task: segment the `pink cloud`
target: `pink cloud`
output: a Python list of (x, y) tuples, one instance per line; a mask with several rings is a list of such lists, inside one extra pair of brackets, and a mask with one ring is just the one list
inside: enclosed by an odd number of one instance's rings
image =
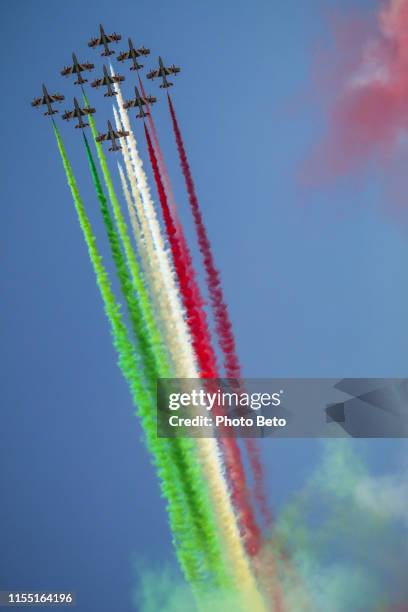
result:
[[(337, 37), (333, 57), (326, 56), (326, 64), (334, 66), (330, 84), (335, 94), (329, 103), (328, 126), (326, 136), (303, 168), (304, 178), (311, 180), (343, 175), (373, 159), (387, 162), (408, 138), (408, 0), (387, 0), (382, 3), (376, 16), (376, 28), (366, 29), (365, 36), (357, 46), (355, 37), (345, 36), (343, 32), (363, 32), (364, 28), (357, 28), (353, 19), (349, 19), (347, 27), (341, 29), (341, 36)], [(342, 63), (342, 58), (348, 59), (337, 73), (335, 67)]]

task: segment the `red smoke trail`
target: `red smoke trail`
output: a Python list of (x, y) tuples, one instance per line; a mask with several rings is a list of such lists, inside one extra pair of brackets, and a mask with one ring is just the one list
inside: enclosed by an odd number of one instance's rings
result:
[[(388, 0), (382, 2), (376, 18), (377, 24), (376, 31), (360, 42), (360, 49), (355, 53), (353, 65), (349, 65), (347, 74), (341, 78), (343, 82), (337, 84), (341, 89), (330, 110), (328, 135), (305, 170), (321, 177), (322, 173), (336, 176), (343, 174), (374, 157), (386, 162), (390, 154), (401, 144), (401, 138), (406, 139), (408, 121), (408, 0)], [(334, 60), (348, 52), (340, 42)], [(349, 29), (353, 28), (353, 20), (350, 18)]]
[[(197, 233), (199, 246), (203, 259), (206, 275), (207, 284), (214, 315), (216, 331), (224, 357), (225, 372), (228, 378), (241, 378), (241, 370), (238, 358), (232, 326), (223, 293), (220, 276), (215, 264), (210, 241), (207, 234), (197, 196), (181, 133), (172, 102), (168, 94), (168, 100), (171, 117), (182, 169), (185, 180), (191, 208)], [(258, 448), (254, 441), (250, 439), (245, 439), (245, 443), (255, 484), (255, 496), (268, 526), (272, 520), (265, 493), (263, 469)]]
[(180, 286), (180, 290), (186, 310), (194, 347), (200, 367), (200, 378), (217, 378), (217, 365), (208, 330), (205, 313), (202, 308), (203, 304), (199, 289), (195, 281), (191, 260), (181, 247), (177, 230), (169, 208), (165, 191), (161, 178), (157, 160), (148, 129), (145, 124), (145, 132), (149, 155), (157, 187), (167, 233), (172, 252), (174, 264)]
[[(147, 114), (148, 112), (147, 119), (149, 126), (149, 130), (153, 140), (154, 148), (158, 162), (160, 172), (170, 209), (175, 223), (179, 232), (183, 233), (181, 224), (178, 217), (174, 196), (169, 175), (162, 151), (160, 146), (150, 105), (146, 100)], [(142, 80), (138, 74), (139, 83), (141, 90), (142, 96), (146, 99), (146, 96)]]
[[(205, 313), (202, 308), (203, 302), (200, 291), (195, 279), (195, 275), (188, 249), (184, 251), (180, 246), (179, 238), (168, 204), (155, 153), (149, 132), (145, 124), (145, 134), (151, 163), (162, 209), (164, 221), (172, 253), (173, 260), (180, 286), (180, 290), (186, 311), (194, 349), (197, 357), (201, 378), (219, 378), (218, 373), (216, 359), (212, 344)], [(246, 551), (252, 557), (260, 551), (261, 537), (253, 513), (247, 498), (245, 474), (241, 460), (239, 448), (235, 439), (225, 437), (222, 441), (224, 459), (231, 490), (232, 502), (238, 513), (240, 526)]]
[(180, 248), (187, 257), (189, 256), (189, 252), (183, 228), (178, 215), (173, 192), (169, 175), (162, 151), (160, 146), (154, 121), (151, 111), (151, 107), (147, 100), (143, 84), (139, 74), (138, 75), (138, 79), (142, 94), (146, 101), (147, 113), (147, 120), (149, 124), (149, 129), (154, 145), (154, 149), (158, 163), (160, 174), (166, 195), (168, 203), (179, 238)]
[(209, 292), (215, 316), (216, 329), (224, 356), (227, 376), (231, 378), (240, 378), (240, 366), (237, 355), (232, 327), (223, 295), (219, 273), (214, 264), (214, 259), (199, 205), (181, 134), (170, 95), (167, 95), (181, 165), (186, 184), (191, 208), (197, 232), (199, 247), (203, 257)]

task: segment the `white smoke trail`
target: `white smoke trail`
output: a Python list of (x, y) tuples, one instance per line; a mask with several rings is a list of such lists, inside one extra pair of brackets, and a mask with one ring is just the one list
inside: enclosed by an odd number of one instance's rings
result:
[[(128, 150), (122, 149), (126, 170), (130, 183), (134, 204), (129, 211), (131, 216), (135, 206), (140, 223), (138, 229), (131, 220), (133, 230), (138, 234), (135, 238), (139, 248), (145, 273), (148, 278), (155, 309), (159, 317), (160, 323), (172, 361), (178, 373), (174, 375), (180, 378), (186, 377), (198, 378), (187, 327), (181, 314), (181, 322), (185, 330), (185, 335), (187, 339), (183, 339), (172, 307), (163, 277), (163, 272), (159, 264), (159, 253), (154, 247), (147, 220), (141, 201)], [(114, 117), (118, 130), (123, 128), (116, 110), (114, 108)]]
[[(128, 174), (139, 217), (141, 213), (140, 206), (143, 210), (148, 231), (144, 232), (145, 242), (147, 238), (147, 232), (151, 236), (157, 259), (162, 274), (163, 290), (167, 293), (171, 307), (174, 326), (191, 363), (195, 365), (196, 361), (188, 328), (184, 319), (184, 311), (178, 289), (174, 271), (170, 262), (168, 251), (166, 250), (160, 227), (147, 182), (147, 178), (143, 168), (143, 163), (138, 153), (136, 141), (130, 123), (127, 111), (123, 107), (123, 98), (118, 84), (116, 82), (115, 87), (122, 128), (130, 134), (126, 139), (131, 163), (131, 172), (127, 169)], [(115, 73), (111, 65), (111, 74)], [(126, 153), (122, 148), (122, 154)], [(137, 183), (137, 189), (134, 188)]]
[(147, 266), (146, 256), (146, 252), (143, 243), (143, 237), (141, 225), (138, 219), (137, 215), (128, 186), (124, 172), (122, 166), (118, 161), (118, 167), (122, 188), (127, 206), (133, 232), (137, 247), (138, 252), (141, 256), (143, 264), (144, 272)]
[(171, 309), (167, 294), (163, 289), (163, 285), (157, 265), (156, 254), (152, 246), (149, 238), (145, 241), (143, 237), (143, 226), (146, 221), (142, 218), (139, 222), (132, 197), (129, 191), (124, 172), (122, 167), (118, 162), (118, 167), (123, 190), (129, 213), (130, 220), (138, 251), (141, 257), (143, 269), (153, 304), (154, 310), (157, 315), (160, 329), (162, 331), (166, 346), (169, 352), (174, 372), (185, 371), (185, 364), (183, 364), (183, 358), (186, 354), (183, 348), (180, 344), (177, 334), (174, 330), (174, 326), (171, 314)]

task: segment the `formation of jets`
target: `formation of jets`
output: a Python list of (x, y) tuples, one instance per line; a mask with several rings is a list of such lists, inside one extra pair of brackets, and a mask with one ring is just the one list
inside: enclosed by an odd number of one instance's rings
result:
[[(143, 119), (149, 115), (149, 108), (158, 100), (154, 96), (146, 95), (142, 89), (142, 95), (135, 85), (135, 97), (125, 102), (123, 106), (127, 109), (135, 108), (138, 112), (136, 117)], [(119, 62), (131, 61), (130, 70), (137, 71), (144, 67), (138, 61), (140, 57), (147, 57), (151, 51), (143, 46), (136, 48), (131, 38), (128, 38), (128, 50), (120, 53), (117, 57)], [(64, 67), (60, 74), (63, 76), (75, 75), (76, 79), (73, 84), (82, 86), (89, 81), (82, 74), (94, 69), (94, 64), (87, 62), (79, 62), (76, 55), (72, 52), (72, 65)], [(116, 43), (122, 39), (121, 35), (114, 33), (107, 35), (102, 25), (99, 25), (99, 35), (88, 42), (90, 48), (102, 47), (101, 56), (108, 57), (116, 52), (110, 48), (111, 43)], [(52, 106), (64, 100), (64, 96), (60, 94), (49, 94), (45, 85), (42, 84), (42, 95), (31, 102), (32, 107), (39, 107), (43, 105), (47, 107), (45, 115), (51, 116), (59, 112)], [(176, 75), (180, 72), (180, 68), (174, 65), (166, 67), (160, 56), (158, 69), (152, 70), (146, 75), (148, 79), (161, 79), (160, 88), (169, 88), (174, 84), (167, 79), (168, 75)], [(104, 64), (102, 78), (98, 78), (91, 83), (91, 87), (96, 88), (103, 86), (107, 88), (104, 97), (112, 97), (117, 94), (113, 84), (126, 80), (123, 76), (116, 74), (110, 74)], [(86, 106), (82, 109), (75, 96), (73, 102), (73, 110), (63, 112), (62, 120), (78, 119), (77, 128), (83, 129), (89, 125), (83, 118), (96, 112), (95, 108)], [(118, 139), (128, 137), (128, 132), (121, 130), (114, 130), (109, 120), (107, 133), (97, 135), (97, 142), (110, 141), (111, 145), (108, 151), (118, 151), (122, 147), (117, 143)]]

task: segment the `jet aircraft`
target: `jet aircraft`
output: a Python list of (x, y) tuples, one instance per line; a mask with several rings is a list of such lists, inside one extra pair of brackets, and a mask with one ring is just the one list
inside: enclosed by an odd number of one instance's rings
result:
[(112, 145), (109, 149), (109, 151), (119, 151), (122, 147), (116, 143), (117, 139), (125, 137), (129, 135), (129, 132), (120, 130), (114, 130), (112, 126), (110, 121), (108, 121), (108, 130), (106, 134), (99, 134), (96, 140), (100, 142), (108, 140), (112, 141)]
[(81, 76), (81, 72), (93, 70), (94, 64), (87, 62), (83, 63), (79, 63), (75, 54), (75, 53), (72, 54), (73, 64), (70, 66), (65, 67), (61, 72), (61, 76), (67, 76), (73, 74), (77, 75), (77, 80), (73, 83), (81, 85), (88, 81)]
[(76, 98), (74, 98), (74, 110), (70, 111), (65, 111), (61, 119), (69, 121), (70, 119), (77, 118), (79, 123), (74, 127), (83, 129), (90, 124), (84, 122), (81, 118), (87, 115), (92, 114), (96, 112), (94, 108), (86, 107), (82, 109), (79, 104)]
[(150, 54), (150, 50), (142, 47), (135, 49), (131, 38), (128, 39), (129, 51), (121, 52), (118, 56), (118, 61), (122, 62), (126, 60), (132, 60), (132, 65), (130, 69), (133, 70), (138, 70), (144, 67), (143, 65), (138, 63), (137, 59), (142, 56), (146, 56)]
[(150, 96), (141, 96), (139, 92), (137, 87), (135, 85), (135, 98), (127, 101), (123, 105), (125, 109), (136, 107), (139, 109), (139, 113), (137, 114), (137, 118), (143, 118), (150, 114), (147, 109), (147, 111), (142, 107), (147, 106), (147, 108), (150, 104), (154, 104), (157, 100), (157, 98)]
[(98, 46), (102, 46), (105, 48), (101, 54), (103, 56), (110, 56), (116, 52), (109, 48), (109, 44), (113, 42), (118, 42), (122, 38), (120, 34), (114, 33), (110, 35), (106, 35), (103, 27), (100, 23), (100, 33), (99, 37), (93, 38), (88, 44), (89, 47), (94, 48)]
[(113, 90), (112, 85), (113, 83), (124, 81), (124, 77), (119, 75), (110, 76), (105, 65), (103, 68), (104, 77), (100, 79), (96, 79), (96, 80), (92, 82), (91, 86), (94, 88), (98, 88), (101, 86), (107, 86), (107, 92), (103, 95), (106, 97), (110, 97), (118, 93)]
[(146, 75), (148, 79), (153, 79), (159, 77), (163, 79), (162, 83), (160, 84), (160, 88), (167, 88), (173, 85), (173, 83), (169, 82), (166, 77), (171, 74), (175, 75), (180, 72), (180, 68), (173, 65), (166, 67), (164, 65), (161, 57), (159, 57), (159, 68), (151, 71)]
[(59, 112), (53, 109), (52, 104), (56, 102), (60, 102), (66, 98), (62, 94), (56, 94), (50, 95), (47, 90), (44, 84), (42, 86), (43, 94), (42, 96), (34, 99), (31, 103), (32, 107), (37, 107), (43, 105), (47, 105), (47, 110), (44, 114), (50, 116)]

